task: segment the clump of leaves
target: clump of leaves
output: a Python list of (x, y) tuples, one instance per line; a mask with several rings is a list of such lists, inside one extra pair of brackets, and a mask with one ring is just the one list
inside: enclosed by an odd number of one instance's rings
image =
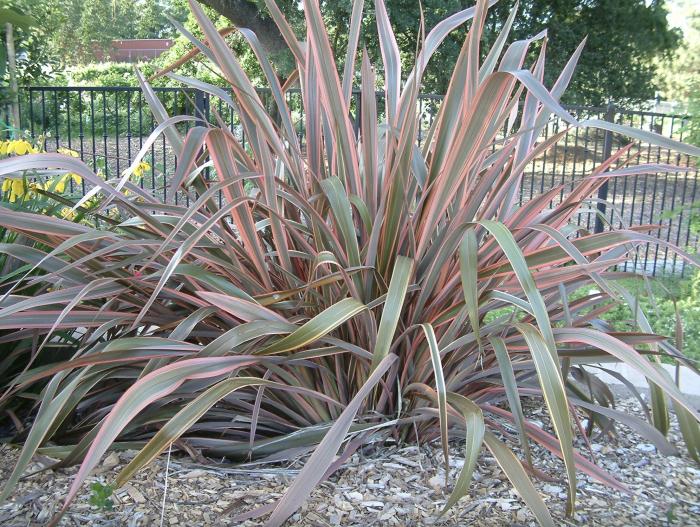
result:
[(106, 485), (96, 482), (90, 485), (91, 493), (89, 501), (90, 504), (102, 510), (111, 511), (114, 504), (111, 498), (114, 488), (110, 485)]
[[(303, 138), (267, 57), (253, 32), (240, 28), (259, 60), (277, 107), (268, 111), (224, 40), (196, 2), (190, 4), (208, 43), (191, 40), (231, 84), (231, 93), (190, 78), (173, 77), (219, 98), (239, 117), (243, 133), (195, 122), (183, 138), (177, 126), (189, 117), (169, 117), (145, 81), (142, 88), (160, 125), (122, 177), (104, 182), (78, 159), (56, 154), (38, 154), (0, 161), (0, 175), (56, 170), (78, 174), (92, 188), (84, 200), (103, 195), (102, 207), (117, 207), (124, 221), (86, 225), (0, 207), (0, 224), (51, 249), (44, 251), (7, 245), (0, 247), (46, 273), (38, 277), (19, 278), (0, 302), (0, 329), (13, 330), (1, 340), (19, 342), (30, 363), (0, 396), (0, 406), (41, 387), (33, 426), (1, 497), (9, 496), (34, 453), (52, 441), (51, 452), (65, 454), (59, 465), (82, 463), (56, 523), (103, 455), (116, 444), (140, 450), (113, 482), (117, 487), (171, 445), (228, 460), (289, 459), (312, 454), (280, 502), (245, 514), (250, 518), (269, 514), (268, 525), (280, 525), (297, 510), (314, 486), (334, 472), (365, 440), (387, 437), (441, 441), (447, 463), (449, 437), (465, 438), (465, 462), (444, 510), (468, 494), (473, 468), (485, 445), (543, 526), (555, 523), (528, 475), (539, 475), (529, 445), (537, 443), (564, 460), (569, 514), (575, 509), (577, 469), (618, 490), (625, 487), (574, 448), (575, 437), (608, 432), (616, 419), (636, 429), (669, 455), (667, 401), (672, 400), (691, 456), (700, 454), (699, 414), (656, 363), (660, 353), (685, 362), (681, 353), (654, 333), (640, 310), (634, 331), (614, 332), (597, 318), (613, 302), (635, 303), (612, 269), (640, 244), (656, 241), (641, 228), (592, 233), (576, 225), (576, 216), (591, 210), (588, 200), (608, 178), (680, 170), (663, 164), (636, 165), (628, 144), (572, 187), (550, 189), (521, 206), (516, 205), (521, 177), (528, 164), (563, 138), (566, 130), (538, 144), (537, 139), (553, 112), (571, 125), (603, 128), (696, 156), (700, 150), (657, 135), (598, 120), (578, 121), (559, 105), (584, 45), (577, 49), (549, 90), (542, 83), (546, 59), (546, 33), (508, 44), (508, 33), (518, 13), (514, 11), (491, 49), (482, 51), (480, 41), (489, 3), (483, 0), (436, 25), (421, 41), (415, 67), (405, 75), (383, 1), (373, 5), (383, 57), (384, 110), (377, 106), (375, 72), (366, 54), (361, 59), (358, 134), (350, 111), (363, 2), (354, 2), (344, 74), (340, 77), (317, 1), (306, 0), (307, 41), (299, 41), (272, 0), (266, 3), (295, 59), (303, 106)], [(469, 21), (470, 28), (438, 114), (420, 145), (419, 89), (426, 65), (448, 32)], [(581, 365), (608, 360), (624, 361), (648, 377), (652, 387), (651, 424), (614, 410), (609, 390)], [(161, 132), (179, 159), (167, 195), (184, 194), (187, 200), (162, 202), (128, 180)], [(523, 397), (540, 399), (550, 414), (553, 434), (527, 422), (520, 404)], [(32, 361), (58, 342), (73, 349), (73, 357), (37, 367)], [(31, 297), (22, 292), (36, 281), (52, 288)], [(595, 291), (570, 302), (569, 293), (595, 283)], [(524, 64), (531, 44), (542, 41), (534, 64)], [(520, 444), (523, 460), (507, 446)], [(564, 200), (549, 207), (563, 189)], [(673, 247), (691, 263), (695, 258)]]

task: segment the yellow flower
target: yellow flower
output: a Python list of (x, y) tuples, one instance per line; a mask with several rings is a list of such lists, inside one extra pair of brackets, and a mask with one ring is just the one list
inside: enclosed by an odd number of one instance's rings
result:
[(0, 143), (0, 155), (7, 155), (8, 145), (9, 147), (9, 141), (3, 141), (1, 142)]
[(10, 202), (14, 203), (18, 197), (20, 198), (24, 196), (26, 192), (25, 190), (24, 181), (21, 179), (13, 179), (12, 182), (10, 196)]
[(13, 180), (9, 178), (5, 178), (2, 185), (2, 192), (6, 192), (11, 189)]
[(29, 187), (32, 192), (36, 192), (38, 190), (45, 190), (45, 187), (43, 183), (39, 182), (34, 182), (30, 183)]
[(17, 155), (24, 155), (28, 153), (37, 153), (37, 151), (28, 141), (24, 140), (13, 140), (8, 143), (7, 149), (7, 154), (13, 153)]
[(67, 207), (63, 207), (61, 210), (61, 215), (64, 219), (73, 220), (75, 217), (75, 212), (70, 209), (72, 208)]
[(145, 162), (140, 162), (134, 169), (133, 173), (137, 178), (141, 178), (145, 172), (151, 169), (151, 165), (149, 163)]
[(57, 180), (54, 187), (53, 188), (55, 193), (63, 193), (65, 190), (66, 182), (67, 178), (66, 177), (62, 177)]
[(67, 178), (72, 178), (75, 183), (75, 184), (80, 185), (82, 182), (82, 177), (77, 174), (73, 173), (69, 173), (68, 175), (67, 173)]
[(78, 158), (80, 154), (78, 152), (71, 149), (65, 148), (60, 146), (57, 150), (58, 153), (72, 157), (77, 158)]

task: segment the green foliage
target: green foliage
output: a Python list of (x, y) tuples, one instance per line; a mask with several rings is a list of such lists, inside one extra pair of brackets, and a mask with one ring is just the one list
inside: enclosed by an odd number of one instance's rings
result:
[(144, 0), (136, 4), (136, 9), (138, 12), (136, 19), (136, 30), (131, 38), (147, 39), (160, 38), (173, 38), (178, 36), (176, 30), (169, 21), (166, 14), (179, 21), (185, 21), (189, 12), (185, 2), (177, 0)]
[[(15, 50), (19, 85), (37, 84), (57, 69), (59, 61), (46, 44), (50, 37), (53, 25), (49, 22), (57, 11), (56, 5), (49, 0), (5, 0), (3, 8), (22, 16), (23, 20), (31, 19), (33, 23), (21, 23), (13, 28)], [(9, 78), (6, 68), (0, 68), (0, 103), (9, 97), (7, 90)], [(4, 63), (6, 59), (5, 36), (5, 26), (3, 22), (0, 26), (1, 49), (0, 62)]]
[[(32, 17), (37, 23), (25, 28), (16, 28), (15, 35), (20, 85), (31, 85), (66, 82), (63, 75), (67, 66), (76, 66), (94, 62), (96, 50), (105, 50), (113, 39), (147, 38), (169, 38), (174, 36), (175, 30), (165, 16), (166, 12), (178, 20), (184, 20), (188, 14), (183, 0), (63, 0), (59, 2), (52, 0), (8, 0), (4, 5)], [(5, 75), (0, 73), (0, 81)], [(2, 25), (0, 32), (5, 31)]]
[(89, 504), (103, 510), (110, 511), (113, 509), (113, 502), (111, 498), (114, 488), (110, 485), (104, 485), (98, 482), (96, 482), (90, 485), (91, 495), (89, 499)]
[(155, 67), (148, 63), (133, 64), (127, 63), (121, 63), (103, 62), (75, 66), (66, 70), (64, 81), (66, 85), (73, 86), (138, 86), (138, 82), (134, 71), (137, 69), (147, 75), (155, 73)]
[[(183, 83), (214, 94), (239, 118), (240, 129), (192, 124), (185, 135), (141, 76), (142, 91), (160, 128), (147, 139), (129, 170), (104, 179), (71, 154), (13, 154), (0, 161), (1, 177), (80, 177), (90, 191), (74, 208), (85, 216), (61, 219), (0, 206), (0, 226), (33, 242), (31, 247), (10, 243), (2, 249), (26, 263), (28, 272), (12, 276), (0, 301), (0, 340), (13, 346), (13, 363), (24, 366), (0, 394), (0, 411), (28, 400), (38, 403), (18, 460), (3, 489), (0, 501), (10, 496), (31, 459), (49, 441), (63, 446), (64, 464), (82, 463), (52, 525), (56, 525), (106, 451), (123, 442), (139, 451), (115, 478), (115, 489), (174, 443), (216, 458), (295, 460), (303, 453), (312, 453), (267, 522), (279, 527), (299, 508), (311, 491), (365, 441), (441, 439), (447, 458), (449, 437), (463, 437), (465, 463), (445, 508), (467, 495), (473, 469), (484, 447), (491, 453), (541, 525), (555, 524), (530, 475), (509, 445), (537, 443), (563, 458), (568, 514), (575, 512), (577, 469), (618, 490), (620, 482), (574, 450), (574, 437), (612, 429), (611, 417), (633, 425), (664, 453), (678, 453), (666, 438), (666, 397), (654, 396), (652, 423), (609, 411), (613, 402), (577, 361), (622, 360), (648, 378), (654, 390), (672, 400), (692, 456), (700, 450), (699, 413), (646, 355), (650, 350), (673, 356), (673, 350), (651, 333), (641, 311), (636, 314), (641, 331), (609, 332), (588, 315), (612, 302), (635, 304), (609, 268), (649, 237), (635, 230), (616, 230), (595, 235), (576, 226), (576, 219), (606, 178), (582, 177), (554, 208), (549, 208), (558, 187), (517, 206), (518, 185), (529, 162), (557, 143), (536, 141), (553, 112), (572, 127), (599, 127), (698, 157), (700, 149), (629, 127), (594, 120), (578, 122), (558, 104), (579, 59), (578, 49), (560, 71), (551, 91), (542, 82), (549, 47), (535, 49), (537, 63), (505, 33), (490, 48), (482, 46), (488, 7), (484, 0), (428, 33), (418, 66), (403, 72), (402, 55), (383, 3), (377, 0), (373, 9), (353, 11), (349, 28), (367, 19), (377, 24), (384, 77), (379, 85), (369, 56), (363, 53), (357, 74), (359, 35), (339, 51), (352, 66), (339, 78), (333, 32), (327, 32), (317, 1), (306, 0), (303, 44), (277, 12), (272, 12), (299, 70), (303, 112), (292, 110), (264, 51), (250, 31), (239, 32), (255, 50), (276, 105), (264, 104), (235, 53), (196, 1), (190, 4), (214, 65), (231, 88), (232, 96), (195, 78), (179, 77)], [(425, 65), (451, 31), (467, 23), (469, 30), (430, 133), (418, 147), (419, 95)], [(130, 180), (162, 134), (177, 158), (177, 171), (155, 198)], [(519, 398), (528, 396), (539, 400), (551, 418), (553, 434), (525, 421)], [(658, 173), (659, 165), (640, 165), (622, 148), (608, 162), (635, 174)], [(362, 88), (361, 123), (356, 131), (349, 111), (353, 80)], [(568, 293), (595, 284), (599, 291), (571, 301)], [(587, 415), (587, 431), (574, 426), (572, 411)], [(377, 105), (376, 89), (383, 89), (382, 106)], [(671, 246), (692, 264), (700, 262)]]
[[(674, 278), (661, 278), (653, 279), (646, 283), (642, 280), (626, 280), (622, 283), (638, 298), (639, 303), (644, 312), (649, 314), (649, 320), (655, 332), (666, 337), (676, 346), (675, 337), (678, 314), (683, 330), (683, 343), (682, 350), (688, 357), (700, 362), (700, 272), (696, 271), (691, 277), (681, 280)], [(611, 323), (616, 330), (627, 331), (636, 327), (633, 311), (628, 306), (618, 305), (601, 317)]]
[[(579, 63), (577, 74), (563, 98), (564, 103), (603, 105), (610, 99), (619, 104), (637, 104), (653, 98), (657, 87), (655, 81), (657, 66), (655, 60), (669, 55), (680, 43), (680, 33), (668, 26), (666, 2), (662, 0), (650, 2), (642, 0), (557, 0), (526, 0), (519, 2), (521, 16), (516, 19), (511, 33), (513, 38), (526, 39), (546, 29), (548, 33), (548, 58), (552, 68), (545, 72), (545, 85), (551, 86), (558, 70), (562, 68), (575, 48), (585, 38), (589, 39)], [(468, 5), (456, 0), (426, 0), (419, 2), (400, 0), (388, 0), (386, 5), (393, 24), (402, 63), (410, 67), (414, 62), (422, 13), (427, 32), (440, 21)], [(423, 80), (424, 91), (444, 94), (450, 78), (452, 67), (464, 40), (466, 29), (458, 28), (448, 36), (434, 55)], [(347, 42), (352, 1), (323, 2), (323, 16), (329, 30), (329, 40), (335, 57), (341, 57)], [(484, 41), (491, 45), (501, 30), (516, 0), (501, 0), (493, 6), (485, 24)], [(361, 45), (367, 48), (373, 61), (380, 61), (379, 37), (373, 23), (373, 7), (368, 1), (367, 11), (369, 16), (363, 22)], [(305, 30), (303, 13), (297, 0), (283, 0), (279, 6), (301, 36)], [(214, 5), (218, 2), (204, 2)], [(262, 4), (254, 0), (248, 2)]]
[(136, 12), (133, 3), (117, 0), (84, 0), (81, 9), (81, 14), (77, 36), (82, 45), (81, 50), (84, 58), (92, 57), (98, 48), (103, 54), (107, 51), (112, 40), (135, 33)]
[[(700, 10), (694, 2), (686, 0), (676, 0), (678, 15), (676, 15), (684, 21), (683, 38), (680, 45), (671, 56), (660, 62), (658, 80), (663, 96), (667, 100), (677, 101), (683, 103), (687, 103), (694, 99), (698, 105), (700, 82)], [(700, 108), (690, 108), (690, 113), (697, 114)]]
[(688, 219), (690, 230), (694, 234), (700, 233), (700, 202), (694, 202), (682, 207), (664, 212), (661, 216), (661, 219), (671, 219), (679, 217), (681, 214)]

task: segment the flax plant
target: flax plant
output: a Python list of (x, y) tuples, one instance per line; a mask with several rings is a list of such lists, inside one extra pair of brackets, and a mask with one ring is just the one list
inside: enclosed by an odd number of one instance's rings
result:
[[(597, 317), (618, 302), (635, 305), (615, 270), (641, 243), (665, 243), (649, 236), (652, 226), (593, 233), (577, 225), (576, 216), (592, 209), (590, 199), (607, 179), (683, 169), (661, 164), (635, 164), (628, 144), (573, 185), (548, 189), (519, 207), (517, 198), (524, 169), (564, 137), (566, 129), (543, 141), (537, 139), (553, 114), (574, 127), (594, 127), (697, 156), (700, 150), (654, 134), (598, 120), (578, 121), (559, 104), (584, 47), (575, 50), (552, 87), (543, 86), (547, 33), (509, 43), (516, 7), (490, 50), (480, 45), (489, 3), (484, 0), (440, 22), (420, 40), (414, 69), (405, 73), (385, 5), (376, 0), (373, 10), (381, 46), (381, 85), (366, 53), (358, 51), (364, 1), (355, 0), (341, 76), (317, 0), (305, 0), (306, 34), (302, 42), (272, 0), (265, 1), (294, 58), (303, 106), (302, 123), (295, 122), (284, 95), (293, 82), (281, 85), (255, 33), (239, 28), (257, 56), (276, 104), (266, 107), (224, 39), (195, 1), (191, 5), (206, 42), (182, 31), (230, 84), (231, 92), (174, 74), (173, 78), (221, 99), (240, 119), (247, 143), (217, 116), (218, 127), (186, 116), (168, 116), (145, 80), (140, 82), (159, 125), (124, 175), (106, 182), (70, 155), (40, 153), (0, 160), (0, 176), (17, 177), (26, 171), (76, 173), (92, 189), (76, 206), (101, 195), (100, 209), (118, 208), (120, 221), (85, 224), (0, 207), (0, 225), (50, 249), (5, 244), (0, 249), (32, 266), (0, 300), (0, 343), (14, 342), (27, 367), (3, 387), (0, 409), (24, 399), (36, 400), (32, 429), (17, 436), (24, 448), (1, 497), (8, 498), (35, 452), (49, 452), (62, 458), (56, 466), (81, 464), (56, 523), (107, 450), (134, 447), (140, 451), (113, 481), (117, 487), (175, 442), (175, 447), (233, 461), (309, 458), (280, 501), (237, 517), (267, 517), (267, 525), (282, 525), (318, 483), (336, 471), (369, 438), (440, 440), (447, 464), (449, 439), (460, 438), (465, 460), (444, 510), (466, 495), (478, 456), (488, 449), (541, 525), (555, 524), (530, 476), (539, 476), (531, 445), (538, 444), (563, 460), (569, 515), (575, 510), (577, 470), (619, 490), (625, 486), (576, 449), (595, 433), (609, 433), (614, 420), (629, 425), (670, 455), (677, 451), (667, 440), (668, 404), (673, 404), (691, 456), (699, 458), (698, 414), (657, 362), (661, 354), (686, 363), (681, 353), (654, 333), (639, 309), (637, 332), (614, 333)], [(470, 27), (437, 117), (419, 147), (419, 95), (423, 73), (445, 36), (464, 23)], [(615, 410), (609, 391), (585, 364), (621, 360), (648, 377), (653, 397), (648, 422)], [(159, 200), (129, 180), (153, 142), (163, 133), (179, 160), (166, 195), (185, 194), (190, 203)], [(542, 403), (550, 416), (551, 430), (530, 424), (520, 402), (526, 397)], [(354, 86), (361, 90), (359, 132), (354, 129), (351, 99)], [(46, 352), (58, 344), (71, 348), (71, 358), (53, 359)], [(592, 284), (597, 292), (569, 301), (570, 292)], [(376, 89), (384, 91), (384, 109), (377, 108)], [(29, 297), (24, 290), (39, 285), (39, 293)], [(698, 259), (671, 246), (691, 263)], [(180, 124), (193, 121), (184, 136)]]

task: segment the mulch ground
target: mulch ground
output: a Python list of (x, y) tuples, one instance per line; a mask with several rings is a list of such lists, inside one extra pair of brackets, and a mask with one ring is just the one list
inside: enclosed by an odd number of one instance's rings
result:
[[(404, 446), (386, 446), (370, 454), (355, 454), (335, 476), (315, 489), (306, 504), (288, 521), (287, 525), (310, 526), (383, 526), (458, 525), (523, 527), (536, 525), (534, 519), (487, 451), (482, 452), (469, 495), (440, 519), (437, 515), (446, 501), (450, 488), (444, 488), (444, 463), (439, 445)], [(114, 494), (113, 511), (103, 510), (89, 504), (89, 484), (96, 482), (107, 484), (119, 468), (134, 456), (133, 451), (109, 454), (60, 524), (67, 526), (235, 525), (233, 516), (279, 499), (300, 467), (302, 462), (283, 467), (245, 469), (196, 464), (188, 459), (173, 455), (167, 473), (167, 495), (163, 500), (166, 481), (166, 455), (162, 456)], [(616, 439), (596, 440), (592, 446), (597, 462), (630, 488), (630, 495), (612, 491), (580, 473), (578, 481), (577, 511), (573, 519), (563, 516), (566, 499), (565, 482), (536, 482), (558, 525), (613, 526), (700, 526), (700, 468), (687, 455), (674, 418), (670, 439), (681, 451), (681, 457), (664, 457), (632, 431), (620, 425)], [(0, 525), (8, 527), (46, 524), (66, 493), (77, 468), (51, 472), (43, 472), (24, 479), (11, 500), (0, 506)], [(547, 452), (534, 448), (538, 468), (551, 475), (563, 472), (561, 463)], [(0, 448), (0, 481), (6, 479), (18, 455), (17, 449), (4, 446)], [(454, 482), (462, 463), (459, 442), (454, 442), (450, 464), (450, 486)], [(641, 415), (637, 401), (626, 400), (618, 404), (618, 408)], [(542, 408), (529, 408), (530, 417), (548, 427)], [(240, 524), (245, 526), (262, 525), (262, 520), (250, 520)], [(37, 469), (47, 459), (37, 459), (31, 469)]]

